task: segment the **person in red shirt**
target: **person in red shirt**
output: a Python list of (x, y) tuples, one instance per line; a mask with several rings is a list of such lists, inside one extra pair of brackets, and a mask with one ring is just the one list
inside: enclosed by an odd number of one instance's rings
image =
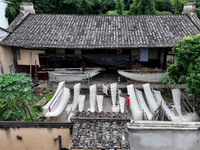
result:
[(128, 94), (127, 96), (126, 101), (126, 110), (128, 113), (129, 107), (130, 99)]

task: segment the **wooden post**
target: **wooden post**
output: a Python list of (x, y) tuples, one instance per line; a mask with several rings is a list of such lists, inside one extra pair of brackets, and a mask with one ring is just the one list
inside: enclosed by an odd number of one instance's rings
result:
[(32, 78), (32, 52), (30, 52), (30, 78)]
[(28, 110), (30, 116), (32, 121), (33, 121), (33, 119), (30, 109), (29, 105), (27, 100), (25, 100)]
[(81, 57), (82, 65), (82, 71), (85, 71), (85, 66), (84, 59), (85, 58)]
[(24, 102), (22, 103), (25, 114), (25, 116), (27, 120), (28, 121), (29, 121), (27, 115)]
[(166, 69), (166, 65), (167, 57), (168, 49), (166, 50), (164, 50), (164, 56), (162, 64), (162, 70), (165, 70)]
[(35, 59), (35, 78), (37, 81), (37, 63)]

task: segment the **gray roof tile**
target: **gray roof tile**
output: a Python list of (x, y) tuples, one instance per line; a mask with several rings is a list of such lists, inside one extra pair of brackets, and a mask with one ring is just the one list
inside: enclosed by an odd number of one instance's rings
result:
[(78, 48), (82, 49), (103, 48), (126, 48), (149, 47), (172, 47), (173, 43), (174, 43), (186, 36), (190, 36), (199, 34), (200, 32), (199, 26), (200, 22), (198, 18), (194, 16), (190, 17), (186, 15), (115, 15), (68, 15), (37, 14), (30, 14), (14, 31), (0, 44), (3, 45), (20, 47), (33, 48)]

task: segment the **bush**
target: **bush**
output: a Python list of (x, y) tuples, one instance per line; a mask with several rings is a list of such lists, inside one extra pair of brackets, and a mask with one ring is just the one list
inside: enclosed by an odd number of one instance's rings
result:
[(40, 105), (34, 105), (32, 108), (33, 110), (42, 111), (42, 106)]
[(43, 95), (42, 94), (39, 98), (39, 100), (40, 100), (45, 97), (46, 99), (50, 100), (53, 96), (53, 94), (48, 93)]
[(172, 13), (168, 11), (157, 11), (157, 14), (162, 15), (171, 15)]

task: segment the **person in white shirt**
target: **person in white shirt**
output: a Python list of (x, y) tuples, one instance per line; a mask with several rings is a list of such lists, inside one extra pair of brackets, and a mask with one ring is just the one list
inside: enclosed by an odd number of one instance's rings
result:
[(121, 89), (118, 89), (118, 95), (119, 97), (122, 93)]

